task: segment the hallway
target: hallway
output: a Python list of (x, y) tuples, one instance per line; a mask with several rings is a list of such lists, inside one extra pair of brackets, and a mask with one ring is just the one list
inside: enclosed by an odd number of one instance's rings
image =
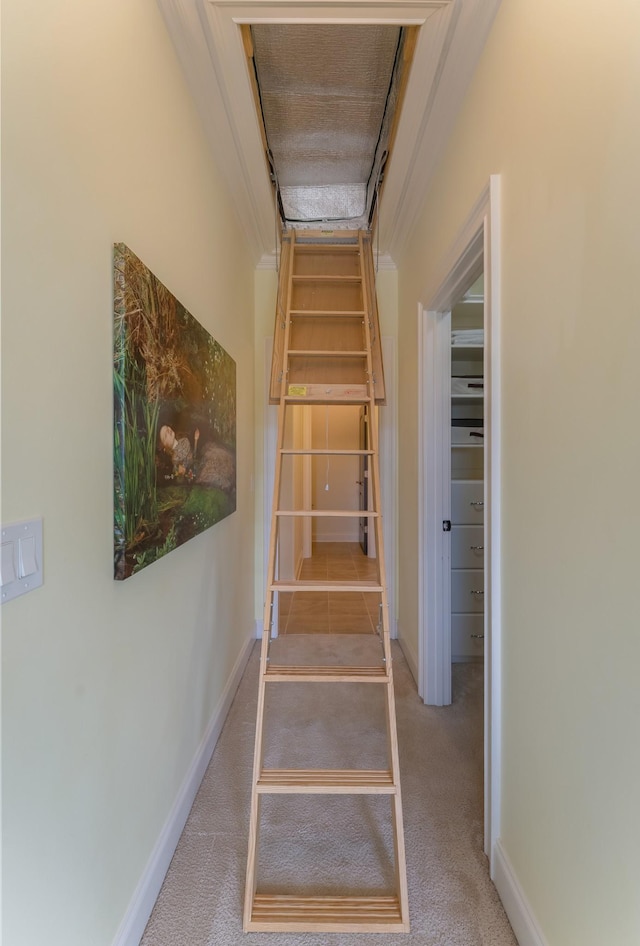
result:
[[(487, 861), (482, 851), (482, 669), (480, 663), (454, 665), (454, 704), (446, 708), (427, 707), (421, 702), (401, 650), (394, 641), (394, 669), (407, 855), (411, 929), (410, 934), (266, 934), (242, 932), (242, 911), (259, 652), (256, 644), (145, 932), (140, 946), (255, 946), (274, 941), (280, 946), (360, 946), (369, 941), (379, 946), (516, 946), (516, 941), (488, 873)], [(280, 798), (267, 812), (261, 865), (276, 884), (299, 883), (347, 891), (359, 884), (373, 890), (389, 869), (390, 834), (380, 819), (371, 838), (371, 822), (362, 836), (343, 798), (335, 800), (320, 839), (310, 834), (305, 806), (313, 804), (308, 795), (301, 808), (292, 814)], [(320, 722), (313, 715), (313, 696), (326, 696), (326, 684), (281, 687), (268, 710), (276, 715), (278, 737), (266, 747), (271, 758), (287, 753), (294, 765), (311, 752), (326, 752), (326, 717)], [(358, 714), (343, 684), (333, 684), (328, 718), (340, 728), (337, 752), (360, 754), (370, 739), (378, 708), (372, 691)], [(346, 647), (351, 661), (372, 647), (376, 639), (361, 633), (347, 636), (290, 634), (275, 641), (274, 646), (295, 649), (295, 662), (304, 659), (304, 650), (322, 648), (325, 662), (336, 661)], [(319, 864), (326, 853), (336, 858), (330, 878), (320, 876)], [(305, 740), (295, 739), (304, 725)]]
[[(242, 932), (242, 912), (259, 649), (256, 644), (215, 751), (195, 801), (140, 946), (256, 946), (272, 941), (281, 946), (362, 946), (366, 941), (381, 946), (516, 946), (516, 941), (490, 877), (482, 849), (482, 670), (479, 664), (454, 665), (454, 704), (446, 708), (423, 706), (400, 648), (394, 643), (394, 667), (405, 824), (411, 932), (407, 934), (356, 934), (298, 933), (270, 935)], [(300, 814), (300, 848), (276, 835), (283, 822), (283, 811), (277, 807), (262, 862), (271, 877), (284, 875), (316, 882), (316, 847)], [(381, 830), (370, 850), (354, 828), (354, 819), (336, 814), (341, 834), (334, 842), (334, 850), (341, 854), (338, 870), (345, 888), (364, 876), (369, 884), (379, 867), (380, 852), (388, 851), (389, 838)], [(278, 711), (291, 724), (283, 731), (281, 744), (270, 751), (304, 751), (306, 746), (294, 743), (292, 723), (299, 721), (305, 685), (301, 685), (294, 713), (290, 698)], [(349, 729), (367, 732), (361, 721), (340, 716), (341, 742)], [(335, 649), (337, 637), (322, 635), (316, 642)], [(332, 694), (337, 719), (342, 707), (337, 685)], [(303, 644), (311, 638), (295, 634), (290, 641)], [(365, 643), (364, 635), (354, 635), (347, 642)]]

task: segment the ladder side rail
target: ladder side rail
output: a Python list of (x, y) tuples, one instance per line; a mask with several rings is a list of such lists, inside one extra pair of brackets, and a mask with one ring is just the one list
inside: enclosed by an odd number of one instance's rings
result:
[[(272, 510), (267, 567), (263, 623), (263, 649), (260, 672), (261, 680), (265, 671), (273, 619), (272, 611), (274, 599), (272, 587), (275, 577), (277, 554), (278, 527), (275, 513), (278, 506), (281, 487), (282, 451), (284, 440), (286, 405), (284, 398), (287, 388), (289, 333), (295, 250), (295, 231), (292, 231), (290, 237), (287, 241), (286, 270), (283, 275), (286, 280), (286, 289), (278, 288), (276, 314), (276, 327), (281, 320), (284, 328), (283, 333), (280, 379), (274, 378), (272, 369), (272, 385), (277, 381), (279, 390), (277, 435), (276, 442), (276, 465), (272, 501)], [(274, 352), (274, 369), (276, 365), (276, 353)]]
[[(391, 798), (391, 806), (395, 861), (395, 868), (396, 888), (400, 905), (401, 915), (408, 931), (409, 914), (408, 883), (407, 879), (405, 841), (404, 836), (402, 801), (397, 769), (392, 768), (393, 776), (396, 786), (396, 792)], [(397, 724), (394, 717), (394, 726)]]
[(363, 281), (366, 286), (370, 304), (371, 344), (373, 369), (374, 373), (377, 403), (382, 404), (386, 403), (386, 389), (382, 351), (382, 341), (376, 291), (376, 277), (374, 264), (371, 234), (367, 232), (363, 241), (365, 252), (363, 263)]
[(365, 276), (367, 261), (365, 251), (370, 251), (370, 243), (365, 244), (362, 232), (359, 233), (362, 276), (363, 307), (365, 311), (364, 327), (365, 343), (367, 350), (367, 373), (370, 397), (369, 406), (369, 445), (372, 451), (369, 464), (369, 478), (374, 510), (379, 512), (374, 521), (377, 566), (380, 583), (385, 589), (382, 594), (382, 609), (385, 658), (391, 663), (389, 636), (386, 568), (382, 530), (382, 509), (379, 476), (379, 446), (378, 423), (375, 401), (375, 386), (371, 343), (372, 329), (371, 315), (372, 305)]
[(278, 422), (276, 460), (272, 505), (272, 510), (262, 635), (252, 782), (244, 911), (244, 925), (246, 930), (251, 921), (253, 901), (257, 888), (257, 873), (258, 839), (261, 799), (257, 786), (263, 764), (265, 681), (271, 637), (272, 616), (278, 529), (276, 512), (279, 504), (281, 484), (282, 451), (284, 439), (286, 407), (290, 314), (295, 247), (295, 230), (291, 236), (285, 316), (284, 342), (278, 411)]
[(363, 270), (363, 306), (365, 310), (365, 336), (368, 352), (367, 367), (371, 394), (369, 426), (370, 446), (373, 452), (370, 461), (370, 481), (374, 508), (380, 513), (374, 520), (379, 579), (383, 589), (381, 596), (382, 607), (383, 643), (389, 681), (386, 690), (386, 717), (388, 749), (396, 792), (392, 799), (392, 809), (396, 884), (403, 920), (408, 922), (408, 890), (406, 872), (406, 858), (404, 837), (397, 732), (389, 626), (389, 616), (381, 502), (379, 459), (379, 435), (376, 408), (371, 349), (371, 304), (364, 272), (367, 262), (363, 237), (360, 232), (361, 265)]
[[(408, 920), (408, 889), (406, 873), (406, 861), (400, 781), (397, 727), (393, 683), (393, 674), (390, 645), (389, 616), (382, 515), (374, 519), (374, 529), (376, 540), (376, 553), (379, 559), (380, 582), (384, 589), (381, 595), (384, 651), (388, 664), (387, 670), (390, 683), (386, 691), (387, 712), (386, 717), (388, 748), (396, 791), (391, 803), (393, 824), (396, 886), (400, 902), (401, 914), (404, 920)], [(372, 405), (369, 426), (373, 453), (370, 464), (370, 478), (374, 507), (381, 511), (381, 498), (379, 460), (379, 431), (375, 401)], [(368, 321), (364, 329), (370, 342), (370, 326)], [(365, 298), (365, 309), (369, 301)]]
[[(369, 467), (369, 479), (373, 508), (378, 514), (374, 519), (374, 528), (378, 577), (382, 588), (381, 597), (381, 607), (383, 650), (389, 678), (392, 682), (392, 661), (390, 644), (388, 596), (381, 509), (381, 495), (379, 477), (379, 439), (373, 374), (372, 369), (371, 340), (372, 325), (368, 314), (364, 323), (365, 342), (368, 350), (367, 365), (368, 380), (371, 394), (369, 424), (370, 446), (372, 450)], [(392, 689), (387, 690), (387, 709), (386, 718), (389, 755), (399, 791), (399, 769), (397, 765), (397, 747), (395, 709)], [(363, 302), (366, 313), (371, 313), (371, 301), (368, 296), (368, 291), (363, 279)], [(364, 239), (360, 233), (361, 264), (363, 272), (367, 264)]]
[(365, 242), (363, 232), (359, 231), (360, 260), (362, 280), (362, 300), (365, 313), (364, 324), (364, 335), (367, 352), (367, 381), (370, 398), (368, 426), (369, 432), (369, 443), (372, 453), (369, 463), (369, 482), (373, 508), (377, 513), (373, 523), (376, 546), (376, 557), (378, 578), (383, 590), (381, 594), (382, 638), (384, 655), (390, 678), (392, 671), (388, 613), (387, 582), (382, 529), (381, 498), (379, 483), (379, 444), (377, 418), (375, 399), (375, 382), (373, 370), (372, 343), (372, 303), (365, 274), (368, 263), (368, 253), (370, 249), (370, 241)]
[(269, 402), (276, 405), (279, 401), (282, 373), (284, 368), (284, 340), (286, 325), (286, 316), (287, 294), (293, 255), (291, 237), (287, 236), (282, 241), (282, 245), (280, 265), (280, 273), (277, 290), (272, 362), (271, 369), (269, 391)]
[[(258, 707), (256, 723), (256, 744), (254, 752), (254, 771), (251, 790), (247, 861), (243, 921), (245, 931), (251, 922), (253, 902), (257, 889), (258, 834), (261, 810), (261, 796), (257, 791), (257, 781), (261, 770), (262, 754), (262, 734), (264, 718), (264, 692), (265, 686), (262, 671), (260, 675), (258, 699)], [(263, 637), (263, 653), (265, 649), (264, 639), (267, 635), (266, 631)]]
[[(276, 468), (274, 480), (270, 537), (270, 543), (267, 568), (267, 588), (272, 584), (275, 578), (275, 570), (278, 534), (277, 529), (277, 511), (279, 507), (282, 473), (282, 452), (284, 445), (286, 410), (286, 397), (288, 386), (289, 352), (289, 341), (291, 325), (291, 319), (290, 315), (292, 294), (293, 276), (295, 265), (295, 231), (292, 231), (286, 300), (284, 316), (285, 322), (283, 359), (282, 364), (282, 375), (280, 381), (280, 398), (278, 408), (278, 425), (276, 449)], [(263, 630), (270, 630), (271, 624), (271, 595), (267, 594), (265, 603)]]

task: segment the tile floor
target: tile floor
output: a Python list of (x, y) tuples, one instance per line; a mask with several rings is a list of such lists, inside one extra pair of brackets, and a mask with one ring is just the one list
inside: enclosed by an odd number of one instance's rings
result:
[[(380, 594), (376, 592), (295, 592), (279, 594), (279, 634), (374, 634), (379, 618)], [(377, 561), (365, 556), (358, 543), (313, 543), (312, 558), (305, 559), (299, 577), (303, 580), (377, 580)]]

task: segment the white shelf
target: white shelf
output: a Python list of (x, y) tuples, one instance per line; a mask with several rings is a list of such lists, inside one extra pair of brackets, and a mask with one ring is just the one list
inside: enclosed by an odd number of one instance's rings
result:
[(451, 337), (451, 347), (452, 351), (466, 348), (473, 349), (482, 349), (484, 346), (484, 330), (481, 328), (452, 328)]

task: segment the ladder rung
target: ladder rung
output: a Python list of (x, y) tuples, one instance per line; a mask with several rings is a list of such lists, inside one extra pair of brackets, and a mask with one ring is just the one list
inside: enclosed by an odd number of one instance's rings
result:
[(352, 581), (330, 580), (295, 580), (276, 580), (269, 585), (269, 591), (298, 592), (302, 591), (355, 592), (381, 592), (385, 589), (380, 583), (374, 580), (358, 580)]
[(321, 449), (317, 448), (311, 449), (301, 449), (284, 448), (279, 451), (284, 455), (315, 455), (338, 456), (346, 455), (353, 456), (367, 456), (375, 454), (373, 450), (359, 449)]
[(307, 242), (305, 237), (298, 236), (295, 243), (295, 253), (310, 253), (314, 255), (318, 253), (326, 252), (332, 254), (336, 252), (346, 252), (352, 255), (359, 255), (359, 249), (357, 237), (349, 238), (351, 242), (335, 242), (334, 238), (328, 237), (322, 243), (319, 239), (311, 239)]
[(308, 403), (331, 404), (369, 403), (373, 400), (366, 384), (328, 384), (299, 382), (301, 383), (289, 384), (288, 392), (284, 399), (286, 403)]
[(264, 676), (265, 682), (325, 682), (388, 683), (389, 679), (385, 666), (354, 667), (346, 666), (281, 666), (269, 664)]
[(396, 790), (391, 771), (387, 770), (269, 769), (263, 769), (258, 779), (257, 786), (258, 793), (339, 794), (394, 794)]
[(366, 357), (368, 353), (366, 350), (299, 350), (289, 349), (287, 353), (287, 357), (328, 357), (332, 358), (337, 357)]
[(362, 280), (360, 276), (352, 275), (335, 275), (328, 274), (322, 275), (300, 274), (299, 275), (293, 274), (292, 278), (293, 282), (310, 283), (341, 283), (360, 284)]
[(328, 310), (292, 309), (289, 316), (296, 317), (316, 317), (329, 318), (333, 317), (342, 318), (353, 318), (364, 319), (366, 313), (362, 310)]
[(379, 516), (378, 511), (366, 510), (324, 510), (314, 509), (312, 510), (275, 510), (275, 516), (282, 516), (319, 517), (338, 518), (375, 518)]
[(304, 932), (341, 932), (347, 927), (352, 932), (402, 932), (408, 930), (408, 922), (403, 922), (398, 896), (346, 897), (307, 897), (290, 895), (256, 894), (252, 903), (251, 918), (247, 926), (248, 931), (283, 932), (294, 930)]

